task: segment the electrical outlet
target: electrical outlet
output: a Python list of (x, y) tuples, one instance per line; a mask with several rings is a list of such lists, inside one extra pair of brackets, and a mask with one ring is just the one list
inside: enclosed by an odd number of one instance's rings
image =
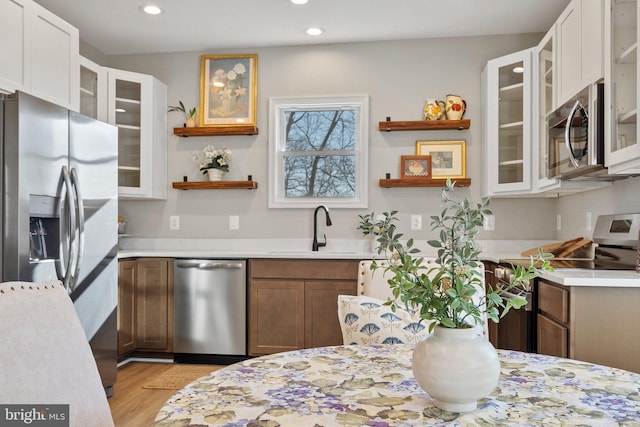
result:
[(487, 231), (495, 231), (495, 216), (493, 215), (486, 215), (484, 218), (483, 225), (483, 229)]
[(411, 230), (421, 230), (422, 228), (422, 215), (411, 215)]
[(556, 230), (559, 231), (561, 230), (562, 226), (562, 219), (561, 214), (557, 214), (556, 219)]
[(592, 224), (591, 226), (592, 220), (592, 213), (590, 212), (586, 212), (586, 230), (588, 231), (592, 230)]
[(178, 216), (170, 216), (169, 221), (169, 229), (172, 230), (179, 230), (180, 226), (180, 217)]
[(229, 215), (229, 230), (239, 230), (239, 216), (235, 215), (231, 215), (230, 217)]

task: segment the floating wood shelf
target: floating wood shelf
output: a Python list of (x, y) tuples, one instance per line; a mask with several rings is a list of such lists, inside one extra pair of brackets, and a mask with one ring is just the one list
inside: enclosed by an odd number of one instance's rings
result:
[[(405, 187), (444, 187), (446, 184), (446, 179), (431, 179), (412, 178), (408, 179), (379, 179), (379, 186), (384, 188)], [(460, 187), (465, 187), (470, 186), (471, 180), (468, 178), (460, 179), (451, 179), (455, 186)]]
[(379, 121), (379, 130), (388, 132), (393, 131), (405, 131), (428, 130), (440, 130), (455, 129), (459, 130), (468, 129), (470, 126), (470, 120), (421, 120), (417, 121)]
[(198, 181), (196, 182), (173, 182), (172, 186), (174, 189), (189, 190), (223, 189), (248, 189), (250, 190), (258, 188), (258, 183), (255, 181)]
[(236, 135), (259, 135), (259, 129), (254, 126), (216, 126), (214, 127), (178, 127), (173, 130), (175, 135), (183, 137), (194, 136), (213, 136)]

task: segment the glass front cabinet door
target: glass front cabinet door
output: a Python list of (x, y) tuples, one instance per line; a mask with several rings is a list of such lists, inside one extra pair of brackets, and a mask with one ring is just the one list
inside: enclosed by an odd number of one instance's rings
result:
[(606, 107), (605, 113), (606, 129), (610, 129), (609, 138), (605, 138), (606, 149), (605, 160), (610, 174), (621, 174), (640, 173), (640, 143), (638, 139), (638, 123), (637, 119), (638, 99), (638, 21), (639, 12), (636, 0), (606, 0), (605, 5), (605, 56), (609, 61), (606, 71), (605, 81), (610, 82), (605, 95)]
[(537, 155), (533, 155), (533, 173), (537, 180), (533, 185), (539, 192), (559, 187), (559, 180), (548, 178), (547, 168), (548, 156), (548, 137), (547, 124), (549, 115), (554, 111), (557, 105), (556, 99), (557, 81), (557, 67), (555, 67), (556, 41), (556, 26), (554, 25), (543, 38), (538, 45), (537, 58), (537, 102), (538, 114), (533, 135), (533, 144), (537, 146)]
[(532, 59), (535, 49), (529, 49), (488, 61), (483, 72), (483, 159), (484, 170), (483, 183), (483, 197), (522, 194), (531, 191), (532, 148), (531, 144), (532, 126)]
[(118, 127), (118, 171), (119, 197), (139, 199), (167, 199), (167, 131), (166, 122), (167, 100), (167, 90), (164, 84), (152, 76), (115, 69), (108, 69), (108, 122)]
[(80, 56), (79, 60), (80, 66), (80, 113), (89, 117), (102, 121), (107, 122), (107, 104), (106, 100), (107, 86), (107, 80), (106, 71), (103, 67), (84, 57)]

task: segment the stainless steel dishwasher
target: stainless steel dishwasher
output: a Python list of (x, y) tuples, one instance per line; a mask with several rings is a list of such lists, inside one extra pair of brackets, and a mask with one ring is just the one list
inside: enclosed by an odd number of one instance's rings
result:
[[(175, 259), (174, 264), (174, 350), (176, 361), (194, 360), (187, 355), (247, 356), (247, 349), (246, 307), (247, 303), (246, 280), (246, 260), (230, 259)], [(236, 361), (232, 359), (228, 363)]]

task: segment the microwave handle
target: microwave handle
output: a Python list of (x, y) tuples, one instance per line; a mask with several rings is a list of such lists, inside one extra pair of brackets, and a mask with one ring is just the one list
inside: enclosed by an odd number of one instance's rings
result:
[(575, 168), (577, 168), (580, 166), (578, 161), (575, 156), (570, 142), (570, 135), (573, 119), (578, 109), (582, 107), (579, 100), (577, 100), (571, 110), (567, 119), (565, 130), (565, 145), (569, 155), (569, 159)]

